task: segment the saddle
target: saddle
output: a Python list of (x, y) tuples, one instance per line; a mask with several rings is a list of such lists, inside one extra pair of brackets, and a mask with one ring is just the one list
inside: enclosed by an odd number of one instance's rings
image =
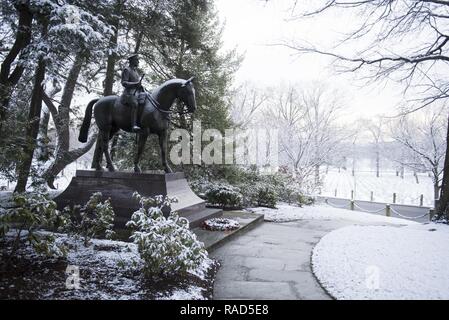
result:
[[(145, 104), (147, 97), (150, 93), (146, 92), (141, 92), (139, 93), (134, 95), (130, 94), (122, 94), (120, 98), (120, 103), (127, 106), (130, 106), (136, 103), (139, 109), (140, 110)], [(153, 104), (149, 104), (150, 106), (150, 112), (152, 112), (156, 110)]]

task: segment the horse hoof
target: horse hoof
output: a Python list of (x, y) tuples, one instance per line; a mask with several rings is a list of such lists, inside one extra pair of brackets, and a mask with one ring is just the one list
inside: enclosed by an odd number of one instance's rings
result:
[(140, 167), (139, 166), (135, 166), (134, 168), (134, 172), (137, 173), (141, 173), (142, 171)]

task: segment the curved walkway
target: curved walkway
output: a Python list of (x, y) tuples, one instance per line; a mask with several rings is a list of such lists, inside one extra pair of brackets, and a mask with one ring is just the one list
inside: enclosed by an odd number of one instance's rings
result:
[[(356, 224), (352, 221), (336, 220), (303, 220), (294, 222), (280, 223), (265, 222), (256, 228), (229, 242), (212, 252), (212, 256), (221, 262), (221, 267), (217, 275), (214, 287), (214, 299), (331, 299), (321, 287), (313, 275), (310, 264), (310, 259), (313, 247), (324, 235), (333, 230), (346, 226)], [(364, 223), (356, 223), (360, 225)]]

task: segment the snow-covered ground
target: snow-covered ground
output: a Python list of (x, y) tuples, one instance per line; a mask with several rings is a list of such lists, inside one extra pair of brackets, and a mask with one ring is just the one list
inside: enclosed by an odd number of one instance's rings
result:
[(390, 224), (407, 225), (417, 224), (417, 222), (398, 218), (371, 214), (362, 212), (336, 208), (326, 205), (316, 205), (300, 207), (286, 204), (279, 204), (276, 209), (260, 207), (254, 208), (250, 208), (251, 211), (265, 215), (265, 220), (275, 222), (284, 222), (298, 220), (324, 220), (328, 219), (354, 221), (354, 223), (361, 222), (368, 223), (370, 222), (375, 223), (382, 223), (382, 222)]
[(449, 257), (448, 253), (449, 243), (449, 226), (433, 224), (416, 224), (403, 227), (379, 226), (351, 226), (336, 230), (324, 236), (314, 248), (312, 258), (313, 270), (320, 282), (332, 296), (338, 299), (449, 299)]
[[(0, 279), (0, 298), (5, 299), (65, 299), (100, 300), (118, 299), (122, 300), (149, 299), (175, 300), (179, 299), (200, 300), (209, 298), (205, 285), (208, 281), (208, 273), (216, 262), (208, 258), (204, 260), (199, 268), (190, 272), (191, 277), (196, 277), (197, 281), (186, 280), (182, 282), (179, 278), (177, 284), (161, 285), (157, 288), (145, 279), (142, 274), (142, 262), (136, 244), (119, 241), (93, 239), (88, 247), (81, 241), (63, 234), (54, 233), (57, 244), (66, 246), (69, 250), (67, 257), (61, 260), (51, 259), (38, 255), (28, 246), (21, 249), (18, 256), (29, 260), (32, 265), (29, 273), (23, 275), (21, 270), (17, 275), (12, 271), (6, 276)], [(79, 286), (75, 288), (66, 288), (68, 276), (65, 266), (79, 270)]]
[(341, 170), (340, 174), (337, 170), (331, 170), (324, 176), (321, 194), (325, 196), (335, 196), (335, 190), (337, 190), (337, 197), (350, 199), (351, 195), (351, 190), (354, 190), (354, 197), (358, 200), (370, 200), (371, 192), (373, 192), (374, 201), (390, 203), (393, 199), (393, 193), (396, 193), (396, 203), (403, 204), (420, 205), (420, 196), (423, 195), (424, 206), (433, 206), (433, 186), (431, 178), (427, 174), (419, 173), (418, 176), (419, 183), (416, 183), (415, 178), (411, 172), (406, 172), (404, 179), (397, 176), (394, 171), (382, 172), (379, 178), (376, 177), (375, 172), (367, 172), (361, 171), (357, 172), (353, 177), (350, 170)]
[[(335, 230), (324, 236), (313, 249), (312, 260), (312, 268), (317, 278), (325, 289), (336, 299), (449, 299), (449, 257), (448, 253), (449, 243), (449, 226), (432, 223), (423, 224), (408, 220), (334, 208), (326, 205), (307, 206), (302, 208), (281, 203), (277, 209), (255, 208), (250, 210), (265, 214), (265, 220), (279, 222), (302, 220), (344, 220), (355, 225)], [(366, 226), (372, 223), (376, 226)]]

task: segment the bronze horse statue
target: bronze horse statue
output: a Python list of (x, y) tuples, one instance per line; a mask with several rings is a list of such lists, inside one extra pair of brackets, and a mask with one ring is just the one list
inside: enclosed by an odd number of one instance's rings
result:
[[(138, 134), (138, 147), (134, 159), (134, 172), (142, 172), (139, 163), (145, 144), (149, 134), (156, 134), (159, 138), (159, 144), (161, 152), (162, 164), (166, 173), (173, 172), (167, 162), (167, 149), (168, 131), (172, 104), (177, 99), (181, 100), (187, 107), (188, 113), (193, 113), (196, 108), (195, 90), (192, 82), (193, 77), (187, 80), (179, 79), (169, 80), (165, 82), (150, 93), (144, 92), (145, 97), (143, 105), (139, 106), (140, 111), (139, 122), (141, 130)], [(110, 139), (121, 129), (127, 132), (132, 132), (130, 107), (122, 103), (119, 96), (108, 96), (90, 101), (86, 109), (78, 140), (83, 143), (87, 141), (88, 133), (91, 121), (93, 108), (94, 115), (96, 123), (99, 129), (92, 167), (98, 170), (102, 170), (101, 163), (103, 153), (107, 162), (107, 167), (109, 171), (115, 171), (108, 148)]]

